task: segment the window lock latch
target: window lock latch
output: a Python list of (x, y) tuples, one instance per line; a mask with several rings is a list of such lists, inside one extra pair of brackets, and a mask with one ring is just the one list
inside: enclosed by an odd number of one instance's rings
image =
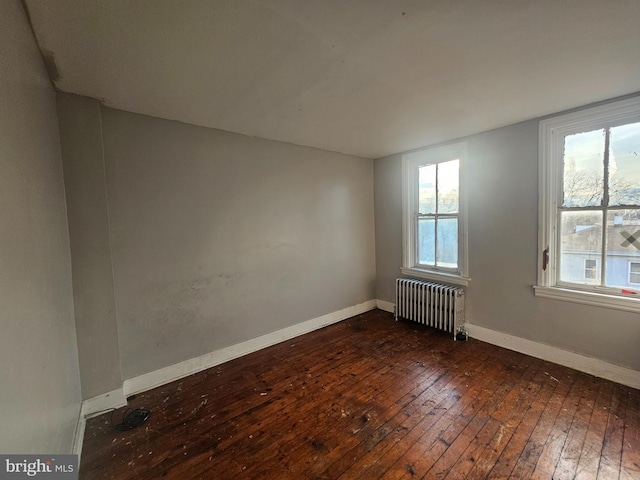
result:
[(549, 261), (549, 249), (548, 247), (541, 253), (543, 253), (542, 258), (542, 267), (543, 271), (546, 271)]

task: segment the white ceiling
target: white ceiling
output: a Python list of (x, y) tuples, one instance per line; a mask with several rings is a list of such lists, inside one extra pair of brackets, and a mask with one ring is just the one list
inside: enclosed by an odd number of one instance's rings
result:
[(59, 77), (53, 81), (59, 90), (97, 98), (106, 105), (133, 112), (277, 140), (374, 158), (482, 131), (620, 95), (640, 91), (640, 0), (106, 0), (25, 0), (39, 46), (48, 59), (54, 58)]

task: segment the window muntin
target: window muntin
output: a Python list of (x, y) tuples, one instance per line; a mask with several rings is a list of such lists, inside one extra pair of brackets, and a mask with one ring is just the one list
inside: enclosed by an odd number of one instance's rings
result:
[(403, 274), (466, 285), (468, 281), (466, 277), (466, 223), (464, 207), (465, 203), (463, 184), (463, 169), (466, 152), (466, 143), (457, 143), (414, 152), (403, 156), (403, 227), (404, 249)]
[[(585, 303), (594, 302), (593, 297), (580, 297), (580, 292), (613, 295), (612, 299), (606, 301), (607, 306), (640, 312), (639, 287), (630, 282), (629, 262), (640, 259), (640, 97), (543, 120), (540, 124), (540, 254), (537, 295)], [(563, 289), (554, 293), (549, 287)]]

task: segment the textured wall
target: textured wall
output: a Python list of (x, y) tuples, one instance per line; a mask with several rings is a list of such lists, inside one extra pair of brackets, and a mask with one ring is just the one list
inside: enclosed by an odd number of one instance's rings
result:
[(108, 211), (104, 161), (103, 156), (100, 106), (97, 100), (64, 93), (57, 93), (57, 108), (59, 120), (72, 261), (74, 301), (82, 390), (84, 400), (116, 389), (122, 386), (119, 354), (108, 217)]
[(373, 215), (373, 161), (143, 116), (105, 108), (102, 117), (111, 225), (112, 250), (123, 378), (142, 374), (375, 298), (374, 220)]
[(0, 1), (0, 159), (0, 373), (0, 416), (1, 420), (0, 453), (70, 453), (80, 406), (80, 389), (71, 279), (71, 267), (55, 97), (21, 4), (18, 0)]

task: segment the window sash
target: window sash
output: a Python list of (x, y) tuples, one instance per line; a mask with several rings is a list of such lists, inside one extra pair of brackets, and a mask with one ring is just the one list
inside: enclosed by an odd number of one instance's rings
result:
[(456, 266), (454, 267), (450, 267), (438, 262), (439, 241), (438, 228), (438, 221), (444, 219), (455, 219), (458, 223), (458, 227), (456, 247), (459, 253), (460, 224), (459, 226), (459, 214), (450, 214), (452, 213), (440, 214), (416, 214), (415, 223), (416, 221), (416, 238), (418, 236), (420, 219), (434, 219), (434, 246), (433, 251), (434, 263), (420, 263), (420, 257), (419, 242), (417, 238), (415, 244), (416, 251), (415, 256), (416, 261), (415, 266), (423, 268), (446, 271), (446, 272), (458, 274), (460, 271), (459, 265), (460, 266), (459, 254), (458, 252)]
[[(640, 312), (640, 296), (630, 295), (618, 288), (609, 288), (598, 285), (577, 284), (560, 281), (560, 228), (559, 219), (562, 206), (564, 138), (569, 135), (600, 129), (615, 127), (640, 121), (640, 97), (633, 98), (550, 118), (540, 122), (539, 135), (539, 227), (538, 276), (535, 291), (537, 296), (593, 305), (599, 305), (627, 311)], [(597, 207), (606, 217), (607, 209), (618, 210), (626, 206)], [(600, 262), (600, 268), (605, 269), (604, 262)], [(594, 294), (599, 299), (594, 301)]]

